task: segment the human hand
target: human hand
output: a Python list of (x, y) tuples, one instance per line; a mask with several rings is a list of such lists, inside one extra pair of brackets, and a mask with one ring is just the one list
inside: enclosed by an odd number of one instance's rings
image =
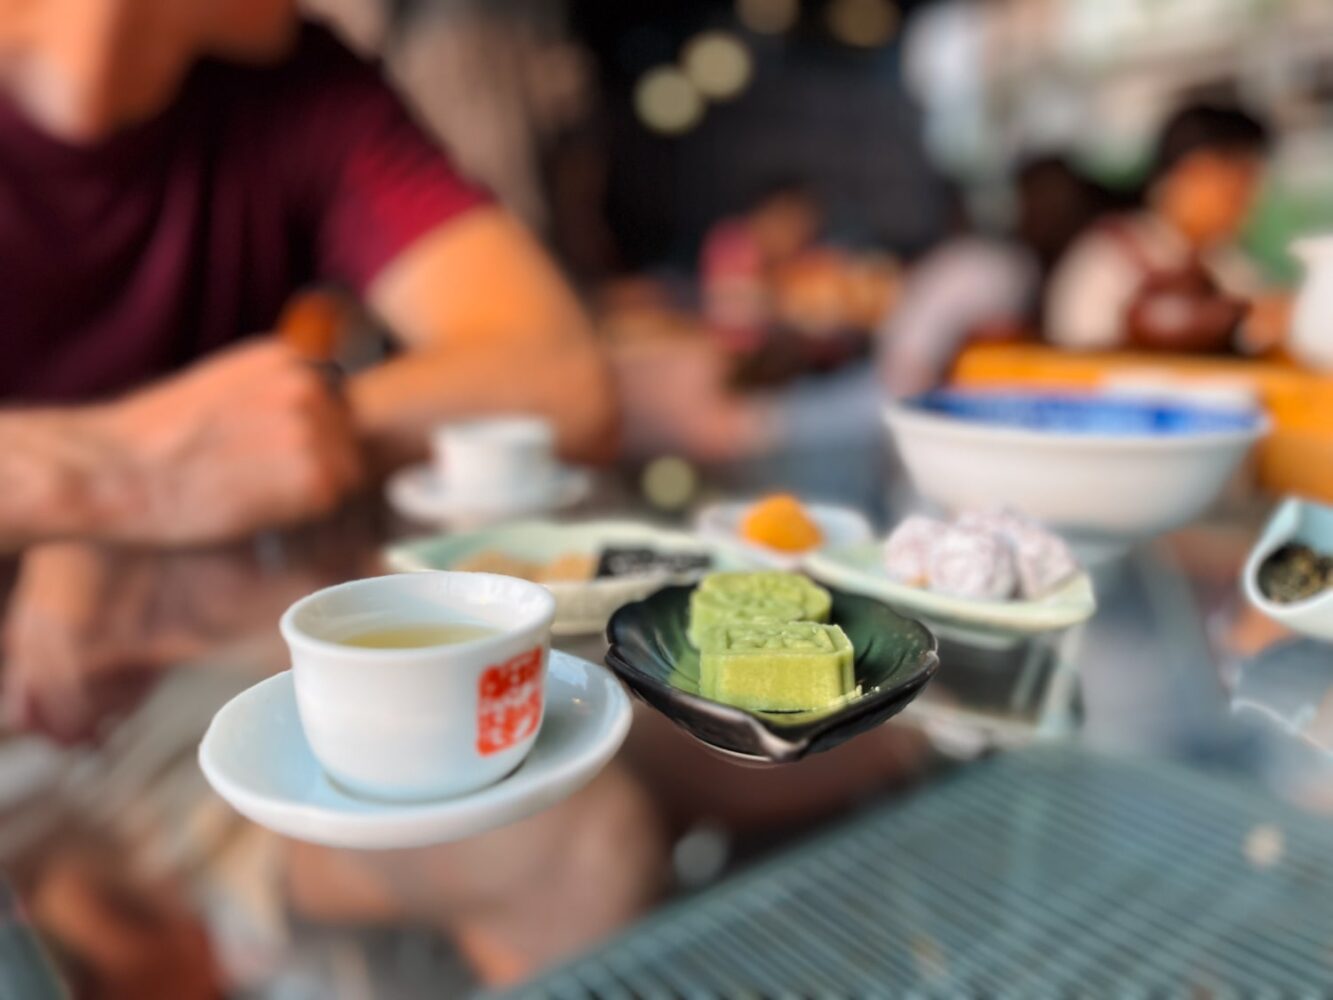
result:
[(127, 558), (93, 545), (57, 543), (32, 548), (25, 554), (9, 606), (4, 635), (4, 707), (8, 723), (17, 729), (38, 731), (67, 744), (89, 738), (103, 718), (134, 705), (156, 678), (159, 665), (196, 653), (201, 645), (186, 632), (155, 621), (162, 615), (164, 589), (148, 557)]
[(684, 336), (619, 345), (612, 355), (621, 399), (627, 451), (639, 455), (675, 453), (702, 461), (720, 461), (757, 454), (769, 446), (774, 421), (766, 403), (740, 395), (728, 386), (728, 362), (716, 344), (702, 336)]
[(121, 540), (176, 544), (216, 541), (319, 515), (334, 507), (362, 479), (361, 457), (347, 407), (319, 373), (290, 347), (273, 339), (238, 346), (206, 359), (180, 374), (98, 410), (99, 429), (117, 456), (118, 508), (107, 533)]
[(297, 598), (356, 571), (343, 566), (275, 568), (248, 543), (220, 549), (168, 552), (77, 543), (53, 543), (27, 549), (10, 599), (4, 633), (3, 705), (9, 725), (69, 743), (95, 738), (104, 721), (133, 709), (165, 670), (261, 631), (267, 632), (282, 610)]
[(224, 994), (205, 928), (198, 916), (192, 913), (180, 888), (160, 879), (146, 879), (126, 870), (123, 857), (103, 851), (79, 850), (58, 855), (46, 864), (30, 894), (28, 904), (37, 927), (59, 943), (59, 952), (73, 960), (77, 995), (109, 1000), (215, 1000)]
[(614, 761), (585, 787), (534, 815), (460, 841), (426, 847), (383, 851), (351, 851), (290, 840), (282, 869), (292, 910), (320, 923), (364, 924), (409, 922), (434, 926), (453, 940), (480, 980), (489, 987), (513, 984), (592, 946), (640, 916), (658, 896), (669, 865), (669, 848), (662, 819), (651, 794), (626, 767)]

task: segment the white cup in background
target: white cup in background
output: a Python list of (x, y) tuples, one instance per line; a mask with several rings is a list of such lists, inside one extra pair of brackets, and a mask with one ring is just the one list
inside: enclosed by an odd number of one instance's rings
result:
[[(550, 628), (555, 609), (552, 594), (538, 584), (489, 573), (421, 572), (357, 580), (315, 592), (292, 605), (281, 618), (280, 630), (290, 650), (299, 716), (312, 751), (330, 777), (350, 792), (380, 799), (417, 800), (466, 794), (500, 780), (522, 762), (533, 745), (541, 722)], [(412, 625), (478, 624), (496, 631), (461, 643), (409, 648), (363, 648), (339, 642), (367, 632)]]
[(450, 491), (462, 496), (499, 499), (542, 489), (556, 474), (554, 430), (549, 420), (532, 416), (502, 416), (442, 425), (435, 430), (432, 439), (434, 462), (438, 478)]

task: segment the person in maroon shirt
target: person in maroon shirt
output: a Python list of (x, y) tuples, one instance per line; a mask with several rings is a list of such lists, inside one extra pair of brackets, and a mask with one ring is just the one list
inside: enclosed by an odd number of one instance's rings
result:
[[(211, 541), (319, 513), (357, 485), (369, 461), (378, 467), (422, 451), (429, 425), (456, 415), (519, 410), (550, 416), (565, 454), (587, 457), (607, 448), (614, 417), (609, 377), (578, 303), (538, 243), (481, 189), (457, 176), (448, 159), (417, 127), (375, 68), (358, 60), (324, 29), (301, 22), (291, 0), (0, 0), (0, 497), (0, 546), (71, 536), (169, 544)], [(339, 283), (359, 295), (404, 348), (393, 359), (351, 377), (338, 393), (294, 350), (267, 333), (293, 292), (315, 281)]]
[[(427, 428), (441, 419), (486, 412), (527, 411), (550, 417), (565, 455), (594, 458), (610, 444), (615, 416), (609, 374), (576, 299), (536, 241), (480, 189), (460, 178), (379, 77), (324, 30), (299, 21), (293, 0), (0, 0), (0, 548), (29, 546), (4, 632), (4, 710), (7, 724), (70, 740), (85, 738), (104, 720), (91, 693), (122, 661), (99, 662), (90, 615), (113, 614), (121, 631), (135, 626), (99, 586), (134, 598), (132, 582), (101, 564), (110, 549), (74, 539), (179, 544), (213, 541), (312, 515), (338, 502), (366, 472), (423, 451)], [(609, 849), (648, 805), (614, 767), (586, 790), (537, 820), (470, 843), (460, 853), (384, 860), (405, 866), (409, 900), (430, 900), (472, 954), (537, 955), (534, 936), (572, 947), (628, 917), (642, 903), (647, 876), (609, 878), (606, 857), (640, 857), (642, 849)], [(109, 996), (215, 996), (188, 918), (151, 896), (136, 901), (114, 870), (73, 870), (47, 897), (43, 915), (86, 943)], [(395, 358), (348, 378), (339, 391), (272, 332), (291, 294), (312, 282), (336, 282), (357, 293), (403, 348)], [(300, 864), (327, 914), (376, 884), (391, 901), (397, 872), (353, 874), (350, 890), (337, 861), (315, 854)], [(558, 928), (533, 915), (561, 911)]]

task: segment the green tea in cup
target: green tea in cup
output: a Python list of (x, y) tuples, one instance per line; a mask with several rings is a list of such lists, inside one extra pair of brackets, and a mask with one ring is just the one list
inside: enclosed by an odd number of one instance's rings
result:
[(424, 623), (383, 627), (358, 633), (340, 640), (341, 644), (360, 648), (383, 649), (404, 649), (457, 644), (495, 634), (497, 630), (489, 626), (470, 623)]

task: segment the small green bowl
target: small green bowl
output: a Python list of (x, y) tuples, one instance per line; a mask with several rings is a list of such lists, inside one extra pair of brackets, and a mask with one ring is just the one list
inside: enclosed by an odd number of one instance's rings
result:
[(876, 726), (899, 712), (917, 696), (939, 667), (937, 638), (924, 626), (895, 612), (880, 600), (832, 589), (831, 621), (843, 628), (855, 648), (855, 674), (861, 693), (828, 708), (800, 713), (752, 712), (706, 698), (699, 693), (699, 655), (687, 639), (690, 586), (671, 586), (618, 610), (608, 623), (606, 663), (633, 692), (676, 724), (712, 748), (757, 762), (786, 763), (829, 749)]

